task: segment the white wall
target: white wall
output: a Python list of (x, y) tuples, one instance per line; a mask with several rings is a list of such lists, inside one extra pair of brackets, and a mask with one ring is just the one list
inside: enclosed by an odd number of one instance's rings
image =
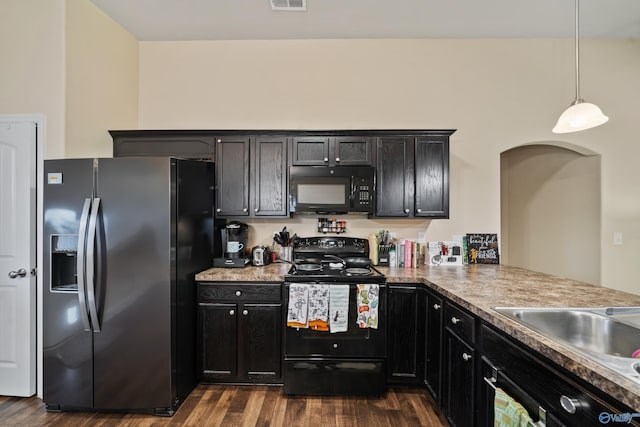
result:
[(44, 114), (46, 122), (45, 158), (92, 156), (112, 156), (112, 142), (106, 130), (116, 128), (136, 128), (138, 121), (138, 41), (87, 0), (3, 0), (0, 15), (0, 51), (3, 55), (0, 70), (0, 114)]
[(112, 157), (112, 140), (107, 130), (111, 129), (136, 128), (138, 121), (138, 41), (122, 27), (87, 0), (67, 0), (65, 25), (66, 35), (65, 89), (66, 121), (66, 157)]
[(64, 103), (64, 0), (2, 0), (0, 11), (0, 51), (2, 60), (0, 68), (0, 114), (43, 114), (46, 119), (46, 138), (45, 157), (50, 158), (63, 157), (65, 136), (64, 123), (65, 118)]
[[(451, 138), (451, 218), (416, 225), (425, 229), (429, 240), (441, 240), (465, 232), (498, 232), (500, 228), (500, 152), (533, 141), (557, 141), (578, 145), (602, 155), (602, 284), (640, 294), (640, 264), (633, 260), (640, 251), (640, 201), (635, 186), (640, 177), (636, 163), (640, 155), (636, 122), (640, 106), (640, 80), (640, 41), (581, 41), (582, 97), (601, 106), (612, 120), (600, 128), (559, 137), (550, 132), (558, 116), (574, 98), (573, 40), (354, 40), (174, 42), (141, 42), (140, 50), (139, 128), (268, 129), (373, 129), (378, 128), (459, 129)], [(623, 232), (624, 246), (612, 246), (612, 231)], [(268, 235), (276, 226), (258, 227)], [(371, 231), (383, 228), (371, 220)]]

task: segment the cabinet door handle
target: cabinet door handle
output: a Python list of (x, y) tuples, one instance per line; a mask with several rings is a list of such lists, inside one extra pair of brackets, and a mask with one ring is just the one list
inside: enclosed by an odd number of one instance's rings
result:
[(328, 162), (329, 159), (326, 157), (325, 156), (323, 160), (325, 161), (323, 162)]
[(456, 324), (462, 321), (461, 320), (461, 319), (454, 317), (451, 318), (451, 323), (455, 325)]
[(235, 315), (235, 310), (230, 310), (229, 313), (231, 316)]
[(462, 355), (463, 360), (466, 361), (470, 361), (472, 359), (472, 355), (468, 354), (469, 353), (464, 352)]
[(259, 208), (254, 208), (254, 212), (257, 213), (259, 212)]
[(216, 141), (216, 142), (221, 143), (222, 141), (222, 140), (218, 138)]
[(338, 348), (338, 344), (336, 343), (334, 343), (333, 346), (333, 348), (337, 349)]
[(336, 162), (340, 162), (340, 158), (338, 157), (336, 157), (335, 160)]
[(238, 289), (235, 293), (235, 295), (239, 297), (240, 296), (242, 295), (242, 292), (239, 290)]
[(406, 213), (409, 213), (410, 211), (411, 210), (407, 208), (403, 211)]
[(570, 414), (574, 414), (580, 409), (581, 405), (580, 401), (578, 399), (567, 397), (569, 396), (563, 395), (560, 398), (560, 403), (562, 407), (566, 412)]
[(433, 306), (434, 310), (439, 310), (441, 307), (442, 306), (438, 304), (434, 304)]
[(217, 208), (216, 211), (218, 213), (222, 212), (221, 211), (221, 208)]
[(248, 310), (244, 309), (246, 310), (243, 310), (242, 314), (245, 316), (248, 315)]
[(418, 213), (421, 213), (422, 211), (419, 207), (417, 210)]
[(247, 207), (243, 208), (243, 212), (247, 212), (249, 210), (246, 208)]

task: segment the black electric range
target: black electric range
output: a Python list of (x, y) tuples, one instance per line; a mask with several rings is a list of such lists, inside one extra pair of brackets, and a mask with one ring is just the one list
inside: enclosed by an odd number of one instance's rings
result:
[[(293, 250), (294, 258), (293, 266), (285, 277), (285, 303), (288, 311), (290, 287), (295, 284), (328, 285), (330, 293), (333, 287), (349, 286), (349, 298), (348, 327), (346, 331), (334, 333), (307, 328), (285, 327), (284, 393), (291, 395), (382, 395), (386, 389), (386, 360), (387, 354), (386, 321), (386, 278), (370, 263), (368, 240), (344, 237), (310, 237), (296, 240)], [(359, 290), (357, 285), (375, 285), (379, 292), (378, 319), (378, 328), (360, 328), (357, 321), (358, 315), (357, 299)]]
[(372, 266), (369, 257), (369, 245), (366, 239), (344, 237), (340, 238), (328, 237), (297, 238), (293, 248), (293, 265), (285, 277), (286, 282), (324, 281), (331, 282), (385, 283), (386, 279), (384, 275)]

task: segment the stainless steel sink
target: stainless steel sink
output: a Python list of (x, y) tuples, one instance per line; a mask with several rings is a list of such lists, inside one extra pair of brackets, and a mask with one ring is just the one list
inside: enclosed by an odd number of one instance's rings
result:
[(638, 359), (632, 358), (632, 354), (640, 347), (640, 307), (566, 308), (534, 307), (495, 307), (494, 310), (553, 340), (577, 350), (593, 360), (606, 366), (640, 383), (640, 367)]

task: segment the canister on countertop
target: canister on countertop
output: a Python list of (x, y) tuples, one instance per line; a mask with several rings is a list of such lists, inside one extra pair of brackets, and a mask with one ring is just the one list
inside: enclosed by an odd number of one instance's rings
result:
[(270, 264), (272, 260), (271, 251), (267, 246), (255, 246), (252, 250), (252, 265), (257, 266), (262, 266)]

